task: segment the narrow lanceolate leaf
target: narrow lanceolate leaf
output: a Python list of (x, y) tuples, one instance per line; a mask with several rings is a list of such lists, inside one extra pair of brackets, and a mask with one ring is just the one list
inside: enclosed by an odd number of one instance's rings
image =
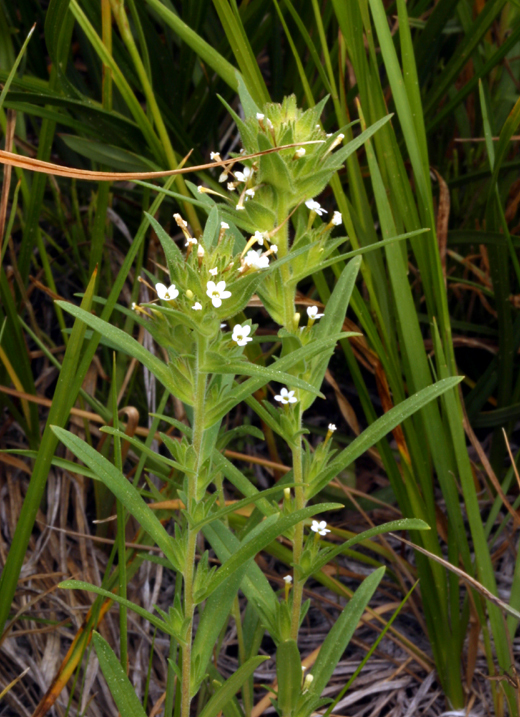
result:
[(337, 503), (325, 503), (306, 507), (286, 516), (269, 516), (257, 529), (247, 536), (246, 541), (222, 566), (214, 576), (203, 597), (205, 599), (220, 585), (225, 581), (239, 568), (250, 559), (256, 555), (274, 540), (296, 524), (319, 513), (337, 509), (344, 506)]
[(83, 581), (71, 580), (67, 580), (60, 583), (58, 587), (65, 589), (82, 590), (94, 593), (109, 599), (132, 610), (159, 629), (167, 634), (171, 634), (171, 631), (166, 623), (161, 619), (140, 606), (133, 603), (112, 592)]
[(381, 567), (364, 580), (353, 596), (328, 634), (321, 648), (312, 671), (313, 681), (310, 690), (319, 697), (327, 685), (334, 670), (341, 658), (353, 634), (362, 615), (384, 574), (385, 568)]
[(176, 569), (180, 569), (175, 555), (172, 549), (172, 540), (152, 510), (144, 501), (135, 487), (105, 458), (92, 447), (70, 432), (53, 425), (52, 429), (55, 434), (71, 451), (77, 458), (85, 463), (111, 491), (116, 497), (135, 518), (161, 549)]
[(345, 449), (339, 454), (323, 473), (319, 475), (309, 491), (308, 498), (313, 497), (335, 477), (339, 471), (343, 470), (367, 450), (374, 445), (390, 431), (418, 410), (428, 403), (456, 386), (462, 381), (462, 377), (451, 377), (437, 382), (427, 388), (423, 389), (391, 409), (373, 423)]
[(124, 717), (146, 717), (146, 713), (141, 704), (137, 696), (133, 686), (122, 667), (118, 659), (109, 645), (98, 633), (94, 633), (93, 638), (94, 645), (101, 669), (106, 680), (119, 712)]
[(110, 341), (121, 350), (137, 360), (143, 365), (147, 367), (153, 374), (166, 388), (174, 393), (172, 377), (166, 365), (160, 360), (148, 351), (124, 331), (93, 315), (81, 308), (67, 302), (57, 301), (56, 303), (65, 311), (80, 319), (86, 324)]
[(208, 702), (198, 717), (217, 717), (222, 711), (227, 704), (259, 665), (270, 658), (267, 656), (257, 656), (250, 659), (235, 672), (217, 691)]

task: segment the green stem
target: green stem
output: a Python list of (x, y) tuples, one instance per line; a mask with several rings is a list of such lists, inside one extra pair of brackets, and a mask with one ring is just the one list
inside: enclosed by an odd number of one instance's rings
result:
[[(281, 267), (280, 271), (282, 278), (282, 284), (284, 296), (284, 322), (285, 328), (289, 331), (293, 330), (294, 316), (294, 289), (291, 282), (291, 273), (288, 262)], [(285, 202), (279, 197), (278, 208), (278, 215), (277, 219), (279, 228), (274, 237), (278, 246), (278, 255), (281, 259), (289, 253), (289, 222), (287, 221), (288, 209)]]
[[(235, 622), (237, 633), (238, 649), (239, 653), (240, 665), (244, 665), (247, 660), (247, 657), (240, 610), (239, 600), (237, 595), (234, 600), (232, 612)], [(245, 717), (250, 717), (252, 708), (251, 684), (249, 679), (247, 679), (242, 686), (242, 694)]]
[[(182, 676), (181, 699), (181, 717), (190, 717), (190, 709), (191, 657), (193, 620), (195, 604), (193, 598), (193, 584), (195, 572), (195, 555), (198, 531), (187, 525), (187, 539), (186, 562), (184, 578), (184, 608), (185, 616), (189, 621), (187, 643), (182, 649)], [(202, 443), (204, 431), (204, 415), (206, 384), (206, 375), (198, 370), (206, 349), (206, 339), (200, 335), (197, 340), (197, 348), (195, 372), (195, 391), (193, 433), (192, 445), (197, 456), (197, 477), (188, 480), (188, 503), (187, 510), (190, 511), (197, 498), (198, 472), (202, 462)]]
[[(302, 448), (301, 436), (299, 434), (296, 443), (292, 448), (293, 468), (294, 481), (296, 485), (294, 489), (295, 493), (295, 498), (296, 510), (304, 509), (306, 503), (305, 499), (303, 483)], [(304, 582), (303, 580), (298, 579), (298, 571), (295, 569), (292, 607), (291, 638), (297, 641), (300, 621), (301, 606), (302, 602)], [(303, 523), (299, 522), (295, 527), (293, 542), (293, 563), (296, 567), (300, 562), (303, 549), (303, 542), (304, 536)], [(299, 429), (301, 426), (301, 413), (298, 405), (298, 419)]]

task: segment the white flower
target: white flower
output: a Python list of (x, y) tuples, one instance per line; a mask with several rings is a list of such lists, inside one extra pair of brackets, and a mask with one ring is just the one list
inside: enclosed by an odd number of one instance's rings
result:
[(226, 328), (226, 322), (224, 322), (220, 324), (220, 327), (221, 329)]
[(320, 216), (328, 211), (323, 208), (322, 208), (320, 204), (313, 199), (309, 199), (305, 203), (309, 210), (313, 211)]
[(249, 342), (253, 340), (249, 335), (251, 331), (251, 327), (248, 325), (244, 325), (243, 327), (239, 324), (234, 326), (232, 336), (232, 340), (240, 346), (245, 346)]
[(326, 527), (327, 525), (326, 521), (321, 521), (313, 520), (311, 526), (311, 530), (316, 533), (322, 536), (326, 535), (330, 530)]
[(328, 431), (335, 432), (337, 429), (336, 425), (331, 423), (328, 426)]
[(296, 150), (295, 155), (296, 157), (301, 158), (306, 154), (306, 149), (303, 147), (301, 147)]
[(277, 254), (278, 252), (278, 246), (276, 244), (272, 244), (270, 248), (272, 253)]
[(288, 575), (287, 575), (283, 577), (283, 579), (286, 584), (291, 584), (293, 580), (292, 576)]
[(243, 210), (246, 208), (241, 204), (240, 203), (236, 205), (236, 210)]
[(311, 674), (307, 674), (305, 678), (303, 687), (302, 691), (302, 695), (303, 694), (307, 693), (311, 686), (314, 679), (313, 675)]
[(256, 113), (256, 119), (259, 121), (263, 120), (265, 116), (264, 114), (260, 113)]
[(228, 181), (227, 186), (228, 191), (235, 191), (236, 189), (235, 185), (233, 182), (229, 182)]
[(219, 177), (219, 183), (221, 183), (225, 182), (228, 176), (228, 173), (225, 169), (224, 173), (223, 171)]
[(222, 221), (220, 225), (223, 230), (229, 229), (229, 225), (226, 222)]
[(136, 310), (137, 304), (136, 306), (136, 302), (132, 302), (131, 306), (131, 310)]
[(265, 237), (264, 233), (259, 231), (255, 231), (254, 236), (259, 245), (263, 246), (265, 242)]
[(273, 129), (273, 125), (270, 119), (268, 117), (266, 121), (268, 129)]
[(332, 218), (331, 223), (336, 226), (337, 226), (341, 225), (342, 221), (342, 215), (339, 211), (335, 211)]
[(236, 171), (234, 174), (236, 179), (240, 182), (245, 182), (251, 177), (253, 172), (252, 171), (250, 167), (245, 166), (243, 171)]
[(155, 285), (155, 289), (159, 298), (165, 301), (170, 301), (176, 299), (179, 294), (179, 292), (174, 284), (171, 285), (167, 288), (163, 283), (158, 283)]
[(218, 272), (218, 268), (214, 268), (209, 270), (210, 275), (215, 276), (216, 276)]
[(281, 390), (279, 395), (274, 396), (275, 400), (284, 404), (288, 404), (295, 403), (298, 401), (294, 395), (294, 391), (289, 391), (284, 386)]
[(222, 304), (222, 300), (231, 297), (231, 292), (226, 289), (226, 281), (221, 281), (216, 284), (211, 280), (207, 282), (207, 289), (206, 293), (208, 297), (212, 299), (212, 304), (215, 308), (219, 308)]
[(315, 125), (317, 129), (320, 129), (321, 127), (319, 123)]
[(255, 195), (255, 191), (252, 189), (247, 189), (245, 193), (246, 194), (248, 198), (249, 197), (253, 198)]
[(182, 218), (180, 214), (177, 213), (173, 215), (174, 219), (175, 219), (178, 226), (182, 226), (186, 228), (187, 228), (188, 225), (186, 221)]
[(330, 138), (332, 135), (332, 133), (327, 133), (326, 136), (328, 138)]
[(198, 244), (197, 239), (190, 237), (186, 237), (186, 241), (185, 246), (194, 245)]
[(220, 161), (221, 157), (219, 152), (211, 152), (210, 155), (210, 159), (213, 161)]
[(197, 311), (202, 310), (202, 305), (199, 303), (201, 302), (195, 302), (195, 304), (191, 307), (192, 309)]
[(254, 268), (259, 269), (267, 268), (269, 265), (269, 260), (267, 256), (261, 256), (261, 250), (256, 251), (254, 250), (249, 250), (244, 259), (244, 265)]
[(200, 184), (197, 188), (198, 193), (203, 193), (203, 186), (201, 185)]
[(314, 320), (318, 319), (324, 316), (324, 314), (322, 313), (318, 313), (318, 307), (316, 306), (309, 306), (311, 307), (307, 307), (307, 313), (309, 317), (310, 318)]
[(198, 257), (203, 257), (205, 253), (205, 251), (202, 245), (200, 243), (197, 250), (197, 253)]

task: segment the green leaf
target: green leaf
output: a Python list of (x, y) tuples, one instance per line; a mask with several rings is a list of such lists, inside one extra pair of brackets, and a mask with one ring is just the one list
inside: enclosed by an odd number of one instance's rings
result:
[[(254, 608), (263, 623), (270, 631), (273, 638), (277, 639), (276, 613), (278, 602), (277, 598), (267, 579), (255, 561), (250, 561), (247, 565), (246, 572), (240, 587), (249, 602)], [(222, 563), (226, 562), (240, 547), (240, 540), (222, 523), (215, 523), (203, 529), (203, 534), (209, 542)]]
[(161, 549), (176, 569), (181, 569), (178, 563), (171, 544), (172, 540), (153, 511), (149, 508), (136, 489), (121, 472), (116, 469), (111, 463), (93, 448), (75, 435), (54, 425), (52, 430), (61, 442), (65, 445), (99, 477), (116, 497), (135, 518), (143, 528)]
[(205, 357), (204, 364), (200, 369), (202, 372), (252, 376), (262, 377), (265, 383), (272, 380), (290, 387), (299, 388), (318, 396), (324, 398), (323, 393), (307, 382), (292, 375), (269, 367), (265, 367), (258, 364), (254, 364), (247, 361), (228, 361), (224, 362), (222, 357), (215, 353), (208, 352)]
[(364, 611), (384, 575), (385, 568), (381, 567), (365, 579), (348, 603), (340, 616), (332, 627), (322, 645), (311, 673), (314, 678), (309, 691), (319, 697), (327, 685), (351, 638)]
[[(268, 497), (279, 495), (281, 494), (282, 488), (278, 486), (275, 486), (271, 488), (264, 490), (256, 495), (250, 496), (225, 507), (211, 514), (206, 518), (193, 526), (194, 530), (199, 530), (204, 526), (222, 518), (229, 514), (249, 505), (253, 504)], [(287, 483), (282, 486), (291, 488), (295, 486), (295, 483)]]
[(60, 306), (63, 310), (80, 319), (86, 324), (110, 341), (121, 350), (134, 358), (149, 369), (154, 375), (169, 391), (175, 395), (173, 378), (165, 364), (148, 351), (124, 331), (118, 328), (80, 308), (70, 303), (62, 301), (57, 301), (56, 304)]
[(124, 717), (146, 717), (146, 713), (141, 704), (137, 696), (134, 688), (122, 667), (118, 659), (109, 645), (99, 633), (94, 632), (93, 637), (94, 645), (101, 669), (109, 687), (120, 714)]
[(9, 90), (11, 84), (16, 74), (19, 65), (22, 59), (30, 39), (36, 27), (35, 23), (29, 32), (11, 69), (8, 76), (0, 95), (0, 109), (2, 108), (5, 98)]
[(343, 544), (329, 550), (324, 550), (313, 563), (312, 567), (312, 571), (307, 577), (319, 571), (331, 560), (351, 547), (376, 535), (398, 530), (404, 530), (408, 531), (415, 530), (430, 530), (430, 526), (425, 522), (419, 519), (401, 519), (380, 525), (363, 532), (350, 539)]
[(307, 496), (308, 500), (326, 486), (339, 473), (403, 421), (425, 405), (456, 386), (462, 381), (463, 377), (449, 377), (423, 389), (392, 408), (368, 427), (345, 449), (335, 458), (323, 472), (318, 475)]
[(238, 88), (237, 79), (237, 69), (230, 63), (207, 42), (186, 24), (182, 21), (180, 17), (167, 7), (165, 3), (160, 0), (146, 0), (147, 4), (160, 16), (189, 47), (193, 49), (200, 59), (215, 71), (217, 75), (223, 79), (235, 92)]
[(57, 586), (63, 589), (82, 590), (94, 593), (113, 601), (130, 609), (145, 619), (149, 621), (155, 626), (167, 634), (172, 635), (172, 631), (165, 622), (140, 606), (135, 604), (128, 600), (112, 592), (83, 581), (73, 580), (65, 580)]
[[(316, 333), (316, 341), (322, 341), (331, 334), (336, 334), (341, 331), (350, 299), (361, 264), (362, 258), (356, 257), (345, 266), (328, 302), (326, 307), (325, 314), (318, 325)], [(321, 387), (333, 348), (329, 351), (325, 352), (313, 363), (311, 372), (310, 383), (316, 388)], [(301, 410), (304, 411), (308, 409), (315, 399), (311, 396), (303, 396)]]
[(267, 656), (259, 656), (251, 658), (234, 673), (217, 691), (210, 699), (198, 717), (216, 717), (224, 708), (244, 683), (263, 662), (270, 658)]
[(206, 599), (215, 589), (225, 581), (242, 565), (261, 551), (276, 538), (298, 523), (321, 512), (342, 508), (343, 504), (333, 503), (325, 503), (306, 507), (286, 516), (269, 516), (258, 528), (258, 532), (249, 534), (241, 546), (217, 571), (213, 577), (202, 599)]

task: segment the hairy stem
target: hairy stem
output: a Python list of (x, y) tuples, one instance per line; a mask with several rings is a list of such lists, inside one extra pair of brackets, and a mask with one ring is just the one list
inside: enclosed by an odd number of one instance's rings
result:
[[(195, 555), (198, 531), (187, 525), (187, 539), (186, 562), (184, 581), (184, 608), (185, 616), (190, 622), (188, 632), (187, 643), (182, 649), (182, 680), (181, 713), (182, 717), (189, 717), (190, 713), (191, 653), (194, 609), (193, 590), (193, 583), (195, 571)], [(199, 336), (198, 340), (195, 373), (195, 391), (193, 433), (192, 445), (198, 458), (197, 469), (197, 477), (188, 479), (188, 503), (187, 510), (191, 509), (197, 498), (198, 471), (202, 462), (202, 442), (204, 431), (204, 416), (206, 381), (206, 374), (200, 372), (199, 367), (206, 349), (206, 339)]]
[[(296, 483), (295, 489), (295, 495), (296, 511), (305, 507), (305, 499), (303, 483), (302, 448), (301, 436), (298, 435), (297, 441), (292, 449), (294, 482)], [(297, 571), (295, 570), (292, 609), (291, 632), (291, 638), (297, 640), (299, 628), (304, 581), (299, 579)], [(295, 566), (299, 564), (302, 555), (304, 534), (303, 523), (299, 522), (295, 527), (293, 542), (293, 562)], [(301, 412), (298, 405), (298, 424), (301, 428)]]

